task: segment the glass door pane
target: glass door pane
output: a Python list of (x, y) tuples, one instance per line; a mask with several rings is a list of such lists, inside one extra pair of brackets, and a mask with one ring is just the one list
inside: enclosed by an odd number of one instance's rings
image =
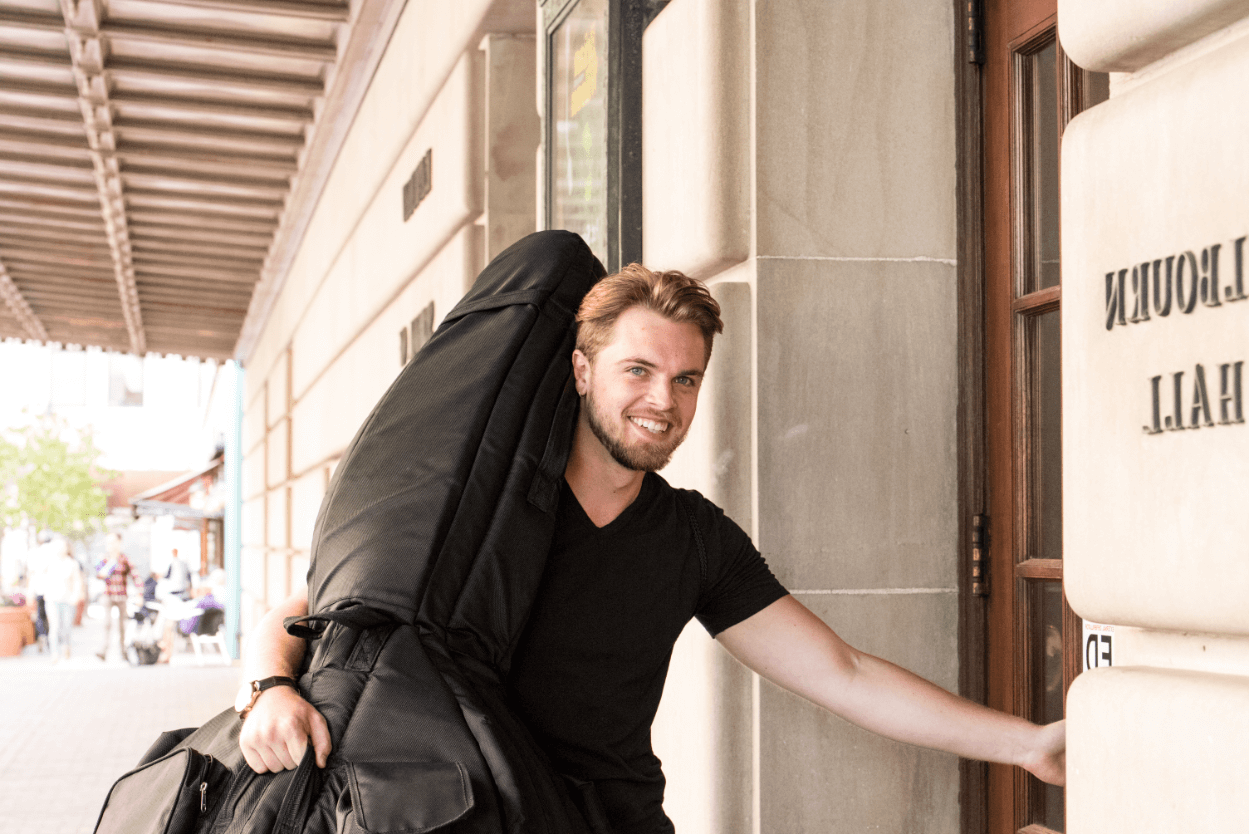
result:
[(550, 189), (549, 228), (566, 229), (580, 234), (594, 253), (605, 265), (608, 261), (608, 86), (609, 0), (579, 0), (552, 34), (550, 40), (551, 101), (548, 166)]

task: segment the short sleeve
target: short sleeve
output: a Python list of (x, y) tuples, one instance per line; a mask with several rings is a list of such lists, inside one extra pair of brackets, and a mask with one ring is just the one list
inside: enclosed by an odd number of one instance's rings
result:
[(788, 593), (773, 574), (747, 534), (721, 510), (702, 496), (694, 493), (698, 505), (697, 515), (699, 526), (707, 531), (707, 579), (695, 616), (713, 637), (759, 612)]

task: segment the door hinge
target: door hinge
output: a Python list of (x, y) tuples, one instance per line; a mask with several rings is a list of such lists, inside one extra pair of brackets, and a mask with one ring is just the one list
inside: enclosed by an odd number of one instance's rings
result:
[(983, 15), (982, 0), (965, 0), (966, 6), (967, 48), (967, 62), (975, 64), (983, 64), (984, 60), (983, 53)]
[(989, 596), (988, 573), (988, 566), (986, 555), (988, 517), (983, 514), (978, 514), (973, 517), (971, 537), (971, 586), (972, 594), (976, 596), (985, 597)]

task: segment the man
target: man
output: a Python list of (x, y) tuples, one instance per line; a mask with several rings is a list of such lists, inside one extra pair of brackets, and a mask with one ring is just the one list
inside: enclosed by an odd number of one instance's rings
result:
[(123, 661), (127, 658), (125, 643), (126, 606), (129, 582), (139, 583), (133, 568), (121, 549), (121, 535), (112, 532), (106, 539), (106, 558), (97, 571), (97, 576), (105, 581), (105, 588), (103, 596), (104, 631), (103, 646), (96, 656), (102, 661), (106, 660), (113, 610), (117, 609), (118, 636), (120, 652)]
[[(594, 784), (616, 834), (656, 834), (673, 830), (662, 810), (664, 779), (648, 739), (674, 642), (690, 616), (696, 616), (732, 655), (766, 678), (861, 726), (898, 740), (953, 752), (965, 757), (1019, 764), (1049, 782), (1062, 783), (1066, 740), (1062, 723), (1044, 727), (967, 702), (887, 662), (852, 649), (778, 584), (745, 534), (702, 496), (672, 489), (657, 475), (690, 429), (714, 336), (722, 330), (717, 303), (701, 284), (675, 272), (656, 273), (634, 264), (596, 284), (580, 307), (573, 370), (581, 401), (557, 515), (555, 537), (531, 617), (516, 650), (507, 684), (513, 705), (560, 772)], [(249, 682), (275, 675), (294, 676), (305, 644), (281, 630), (282, 618), (307, 612), (307, 590), (295, 594), (263, 618), (249, 642), (237, 707), (254, 704), (239, 737), (246, 760), (258, 772), (296, 767), (310, 738), (322, 767), (331, 745), (325, 721), (294, 689), (277, 685), (254, 696)]]
[(170, 563), (165, 576), (169, 583), (169, 594), (185, 601), (190, 599), (192, 591), (191, 571), (187, 564), (179, 555), (177, 548), (172, 548)]

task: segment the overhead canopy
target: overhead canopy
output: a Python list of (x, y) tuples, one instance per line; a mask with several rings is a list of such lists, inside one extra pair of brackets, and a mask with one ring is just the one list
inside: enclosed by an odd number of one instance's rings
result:
[(218, 495), (214, 495), (214, 487), (222, 475), (223, 458), (219, 457), (202, 469), (186, 473), (132, 497), (130, 501), (135, 516), (146, 515), (152, 516), (172, 515), (178, 518), (197, 519), (223, 517), (223, 505)]
[(0, 336), (131, 351), (223, 358), (236, 355), (242, 334), (262, 325), (340, 145), (373, 71), (402, 5), (401, 0), (350, 3), (340, 0), (0, 0), (0, 300)]

